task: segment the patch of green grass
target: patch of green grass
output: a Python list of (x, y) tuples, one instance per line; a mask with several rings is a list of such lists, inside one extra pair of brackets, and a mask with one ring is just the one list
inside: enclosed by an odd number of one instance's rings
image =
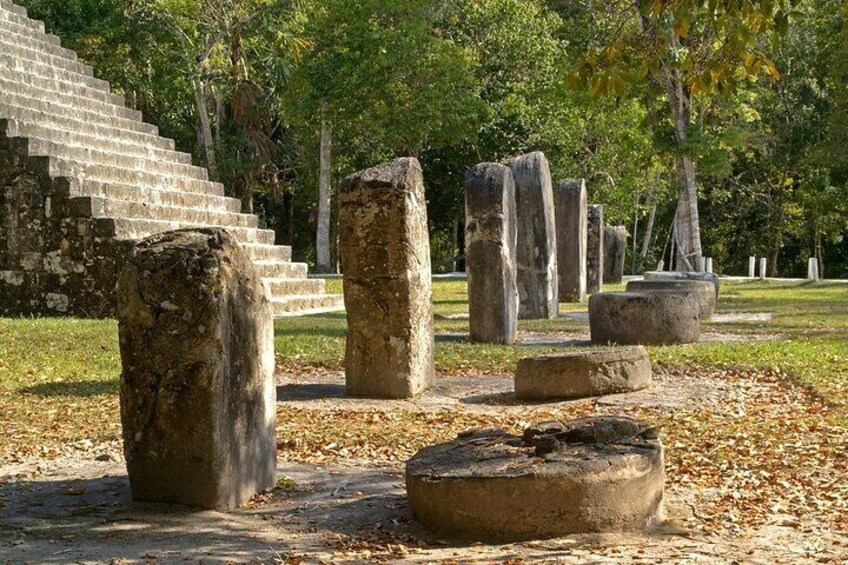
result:
[[(654, 361), (660, 364), (780, 369), (815, 389), (831, 401), (843, 403), (848, 391), (848, 284), (784, 284), (758, 281), (747, 283), (723, 283), (719, 312), (774, 312), (774, 318), (769, 321), (705, 324), (706, 330), (747, 334), (781, 334), (782, 339), (771, 341), (705, 342), (692, 345), (650, 348)], [(72, 399), (78, 403), (93, 397), (116, 396), (120, 367), (116, 321), (61, 319), (0, 319), (0, 403), (7, 408), (25, 398), (29, 404), (44, 399)], [(552, 352), (558, 348), (472, 344), (466, 341), (468, 320), (444, 318), (467, 312), (466, 282), (438, 280), (433, 284), (437, 334), (454, 334), (437, 340), (436, 361), (439, 371), (471, 373), (500, 373), (511, 371), (521, 357)], [(343, 313), (277, 320), (275, 324), (277, 355), (280, 361), (342, 368), (347, 324)], [(588, 331), (586, 320), (550, 320), (520, 321), (520, 330), (563, 335), (563, 339)], [(586, 311), (586, 304), (562, 304), (562, 312)], [(341, 292), (341, 280), (328, 280), (328, 292)]]
[(22, 391), (43, 396), (55, 394), (86, 396), (99, 393), (116, 393), (120, 367), (117, 334), (117, 322), (110, 320), (45, 319), (0, 319), (0, 391)]

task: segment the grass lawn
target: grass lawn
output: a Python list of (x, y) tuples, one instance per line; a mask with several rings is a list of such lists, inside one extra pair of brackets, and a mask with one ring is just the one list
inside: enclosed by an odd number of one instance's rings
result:
[[(61, 319), (0, 319), (0, 427), (5, 433), (0, 455), (11, 453), (39, 453), (68, 441), (108, 439), (119, 437), (117, 392), (120, 368), (116, 321)], [(803, 385), (811, 387), (843, 415), (848, 384), (848, 285), (828, 284), (785, 284), (759, 282), (723, 284), (719, 312), (774, 312), (772, 320), (751, 323), (705, 324), (705, 331), (745, 334), (784, 334), (785, 339), (763, 341), (706, 342), (693, 345), (651, 348), (652, 359), (660, 366), (714, 369), (771, 369), (791, 376)], [(346, 322), (343, 314), (277, 320), (275, 327), (278, 362), (289, 369), (316, 367), (340, 369), (343, 363)], [(437, 342), (435, 361), (441, 374), (509, 374), (520, 357), (529, 353), (526, 347), (477, 345), (458, 340)], [(466, 287), (464, 281), (437, 281), (434, 285), (436, 332), (467, 332), (467, 320), (449, 318), (467, 312)], [(521, 322), (523, 331), (570, 334), (586, 333), (586, 321), (560, 320)], [(586, 305), (562, 304), (563, 312), (584, 311)], [(329, 292), (341, 292), (341, 281), (328, 281)], [(555, 351), (554, 347), (538, 347), (533, 352)]]

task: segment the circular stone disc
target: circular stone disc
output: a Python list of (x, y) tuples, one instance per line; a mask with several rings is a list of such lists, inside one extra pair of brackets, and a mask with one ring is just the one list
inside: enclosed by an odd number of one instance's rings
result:
[(476, 430), (460, 434), (456, 440), (422, 449), (408, 461), (406, 469), (407, 494), (416, 519), (429, 528), (465, 538), (500, 541), (513, 541), (547, 538), (582, 532), (638, 531), (646, 529), (661, 517), (664, 478), (662, 445), (654, 429), (637, 420), (624, 417), (592, 417), (564, 423), (552, 422), (530, 427), (521, 438), (499, 430)]
[(652, 379), (652, 368), (647, 350), (640, 345), (576, 351), (520, 359), (514, 377), (516, 399), (525, 400), (555, 400), (586, 397), (635, 391), (650, 386)]

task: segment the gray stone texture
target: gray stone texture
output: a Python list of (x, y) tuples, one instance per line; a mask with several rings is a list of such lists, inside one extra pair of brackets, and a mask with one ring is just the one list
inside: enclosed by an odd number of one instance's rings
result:
[(348, 324), (345, 364), (348, 395), (378, 398), (409, 398), (427, 389), (434, 380), (434, 344), (430, 255), (426, 205), (422, 171), (417, 159), (404, 157), (349, 176), (341, 184), (339, 200), (340, 251), (344, 276), (344, 295)]
[(590, 205), (588, 208), (588, 229), (587, 252), (587, 293), (592, 294), (601, 292), (603, 288), (604, 260), (604, 228), (603, 205)]
[(224, 510), (235, 509), (256, 493), (275, 484), (276, 441), (275, 426), (274, 338), (272, 312), (265, 290), (247, 254), (229, 233), (217, 227), (164, 233), (142, 241), (120, 278), (118, 292), (119, 337), (122, 363), (120, 395), (125, 457), (134, 499)]
[(603, 280), (604, 284), (617, 284), (622, 282), (625, 265), (627, 245), (627, 231), (625, 226), (612, 226), (604, 228), (604, 254), (603, 261), (604, 269)]
[(586, 299), (587, 291), (587, 258), (588, 218), (586, 185), (584, 179), (569, 179), (558, 182), (555, 192), (555, 211), (557, 231), (556, 235), (557, 241), (558, 291), (560, 302), (579, 302)]
[(543, 401), (586, 397), (635, 391), (650, 386), (652, 379), (652, 369), (650, 359), (645, 348), (641, 346), (632, 346), (570, 352), (545, 356), (525, 358), (518, 362), (515, 377), (515, 396), (520, 400)]
[(645, 280), (689, 280), (708, 281), (714, 284), (716, 300), (718, 299), (720, 288), (720, 280), (717, 274), (691, 271), (650, 271), (643, 274)]
[(694, 292), (698, 298), (701, 320), (706, 320), (713, 316), (716, 305), (716, 299), (715, 288), (712, 282), (704, 280), (639, 280), (627, 282), (626, 291), (642, 292), (659, 291), (671, 291)]
[(508, 163), (515, 180), (517, 228), (517, 281), (519, 296), (519, 319), (542, 319), (555, 318), (558, 314), (557, 266), (553, 189), (548, 161), (542, 152), (534, 152), (513, 159)]
[(528, 428), (522, 438), (497, 429), (469, 431), (459, 435), (456, 440), (422, 449), (406, 463), (407, 495), (415, 518), (425, 526), (444, 534), (475, 540), (507, 542), (557, 537), (578, 533), (637, 531), (649, 529), (662, 520), (664, 483), (663, 448), (656, 429), (640, 421), (624, 417), (597, 417), (565, 422), (549, 422)]
[(696, 342), (700, 335), (699, 301), (695, 293), (688, 292), (656, 291), (645, 292), (599, 293), (590, 297), (589, 304), (589, 312), (591, 339), (594, 344), (615, 343), (625, 345), (658, 345)]
[(160, 137), (155, 126), (144, 123), (140, 112), (125, 107), (123, 98), (109, 91), (109, 83), (95, 78), (91, 67), (78, 61), (75, 53), (59, 45), (59, 38), (45, 33), (43, 24), (31, 19), (10, 2), (0, 2), (0, 32), (4, 51), (0, 79), (0, 315), (100, 317), (114, 317), (117, 305), (116, 282), (138, 241), (155, 234), (181, 228), (224, 226), (243, 246), (272, 292), (272, 305), (277, 314), (341, 308), (341, 297), (324, 294), (323, 281), (306, 278), (307, 264), (291, 262), (291, 247), (276, 246), (274, 231), (260, 228), (258, 216), (242, 213), (239, 199), (225, 197), (223, 185), (210, 181), (205, 169), (192, 165), (191, 155), (175, 151), (173, 140)]
[(480, 163), (468, 171), (465, 180), (466, 247), (466, 268), (468, 280), (470, 335), (472, 341), (485, 343), (510, 344), (515, 341), (517, 329), (518, 298), (515, 256), (517, 229), (515, 215), (515, 188), (511, 170), (502, 164), (490, 163)]

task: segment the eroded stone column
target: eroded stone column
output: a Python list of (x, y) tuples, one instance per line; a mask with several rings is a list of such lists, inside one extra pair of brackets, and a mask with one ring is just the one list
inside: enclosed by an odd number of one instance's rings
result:
[(516, 260), (517, 264), (517, 281), (519, 296), (519, 319), (536, 319), (555, 318), (558, 313), (557, 265), (552, 182), (548, 161), (542, 152), (534, 152), (513, 159), (508, 163), (514, 177), (516, 196), (517, 238)]
[(588, 232), (587, 255), (587, 292), (590, 294), (601, 292), (603, 285), (604, 261), (604, 232), (603, 209), (603, 205), (590, 205), (588, 208)]
[(125, 457), (133, 495), (136, 500), (172, 503), (224, 510), (235, 509), (256, 493), (275, 484), (276, 443), (273, 322), (270, 304), (252, 261), (232, 236), (220, 227), (162, 233), (142, 241), (120, 278), (118, 289), (119, 332), (122, 367), (120, 395)]
[(340, 248), (344, 277), (344, 295), (348, 324), (345, 364), (347, 391), (348, 395), (380, 398), (408, 398), (422, 392), (432, 384), (434, 379), (431, 271), (427, 216), (422, 172), (419, 162), (413, 158), (402, 158), (350, 175), (341, 183), (339, 220)]
[(515, 216), (515, 189), (511, 170), (504, 165), (493, 163), (481, 163), (470, 169), (465, 178), (466, 240), (466, 269), (468, 276), (470, 331), (471, 341), (509, 345), (515, 341), (517, 327), (518, 297), (516, 278), (515, 254), (517, 231)]
[(614, 284), (622, 282), (625, 265), (627, 241), (627, 233), (626, 226), (618, 226), (604, 227), (604, 252), (603, 261), (604, 271), (603, 282), (606, 284)]
[(586, 299), (587, 278), (586, 267), (587, 243), (587, 193), (584, 179), (568, 179), (558, 182), (555, 193), (555, 204), (558, 283), (559, 300), (566, 302), (579, 302)]

